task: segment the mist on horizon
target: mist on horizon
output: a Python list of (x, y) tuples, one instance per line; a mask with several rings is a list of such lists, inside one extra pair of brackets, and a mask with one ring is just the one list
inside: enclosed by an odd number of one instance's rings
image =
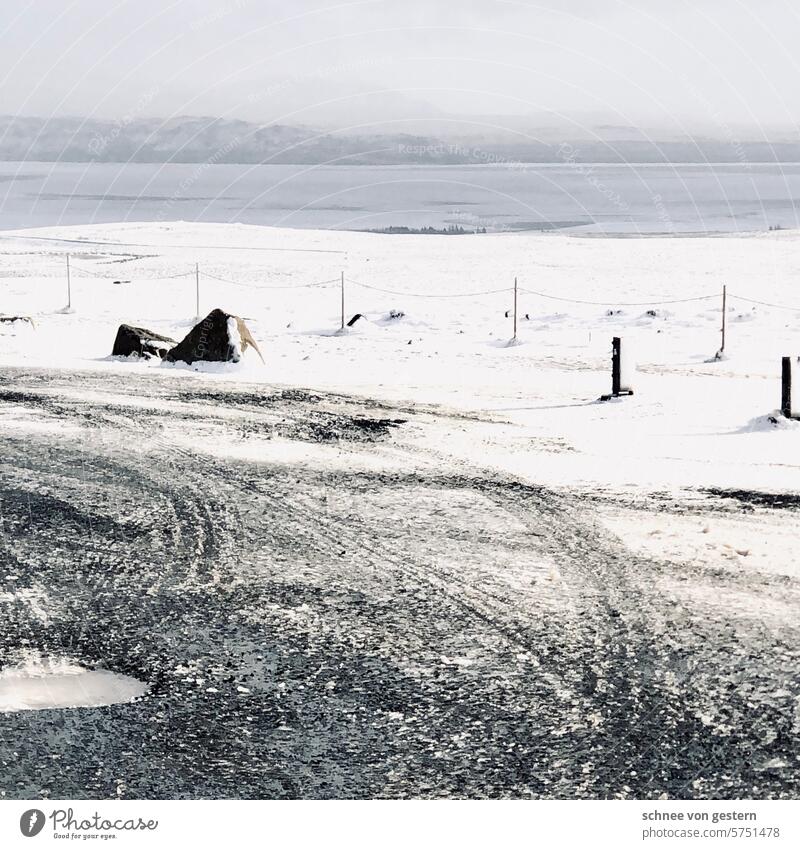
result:
[(0, 94), (5, 115), (133, 122), (156, 117), (164, 123), (177, 116), (202, 116), (267, 125), (316, 126), (366, 134), (418, 133), (495, 136), (558, 128), (577, 137), (599, 127), (636, 128), (668, 138), (697, 133), (723, 139), (732, 135), (759, 140), (793, 133), (800, 119), (800, 109), (793, 91), (798, 69), (794, 47), (800, 40), (800, 15), (782, 0), (765, 0), (755, 9), (714, 0), (668, 4), (642, 0), (634, 8), (621, 0), (545, 0), (534, 5), (496, 0), (468, 0), (457, 5), (369, 0), (340, 4), (299, 0), (288, 12), (285, 3), (197, 0), (119, 2), (38, 0), (37, 4), (5, 3), (0, 12)]

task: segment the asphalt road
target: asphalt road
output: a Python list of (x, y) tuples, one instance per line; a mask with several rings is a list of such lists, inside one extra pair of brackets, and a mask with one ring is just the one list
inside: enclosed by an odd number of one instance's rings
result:
[[(131, 675), (149, 684), (149, 694), (127, 705), (0, 714), (0, 790), (6, 798), (275, 798), (318, 797), (796, 798), (800, 789), (800, 586), (791, 578), (670, 564), (633, 555), (596, 522), (592, 497), (527, 485), (486, 471), (479, 456), (467, 467), (424, 449), (426, 428), (469, 428), (469, 421), (446, 411), (407, 409), (325, 393), (247, 387), (147, 373), (128, 377), (0, 369), (0, 600), (0, 663), (12, 663), (22, 649)], [(721, 592), (748, 599), (739, 614), (714, 600)], [(708, 493), (698, 510), (723, 510), (719, 495)], [(796, 505), (788, 504), (785, 521), (797, 522)], [(688, 509), (664, 500), (652, 509)]]

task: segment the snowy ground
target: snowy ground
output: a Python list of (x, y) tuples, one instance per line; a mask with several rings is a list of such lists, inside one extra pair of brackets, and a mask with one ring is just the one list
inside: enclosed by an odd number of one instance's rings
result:
[[(28, 653), (133, 677), (151, 689), (136, 702), (68, 712), (30, 711), (0, 715), (6, 795), (321, 795), (796, 796), (798, 777), (800, 584), (793, 547), (800, 497), (799, 425), (769, 418), (780, 402), (779, 357), (795, 352), (799, 310), (760, 306), (742, 298), (793, 308), (800, 234), (674, 239), (595, 239), (546, 234), (400, 237), (214, 225), (146, 224), (7, 233), (0, 236), (1, 309), (36, 323), (0, 324), (0, 429), (5, 449), (2, 500), (4, 667), (19, 669)], [(240, 365), (205, 371), (108, 359), (117, 325), (124, 320), (181, 339), (195, 316), (194, 262), (201, 270), (201, 314), (217, 306), (244, 316), (268, 362), (248, 352)], [(611, 336), (639, 351), (635, 396), (607, 403)], [(509, 347), (511, 294), (514, 275), (524, 289), (597, 304), (559, 302), (520, 292), (520, 344)], [(345, 271), (347, 314), (365, 313), (351, 334), (337, 336), (340, 272)], [(718, 349), (722, 283), (729, 291), (727, 360), (706, 362)], [(71, 253), (73, 314), (65, 314), (65, 253)], [(38, 741), (25, 757), (11, 756), (20, 734)]]
[[(800, 232), (777, 232), (749, 237), (600, 239), (529, 233), (451, 237), (401, 236), (178, 223), (83, 227), (9, 232), (0, 237), (2, 312), (32, 315), (37, 327), (1, 328), (0, 363), (105, 369), (125, 374), (148, 367), (106, 361), (119, 322), (125, 320), (181, 339), (195, 317), (195, 261), (201, 270), (201, 314), (218, 306), (246, 317), (268, 360), (265, 368), (253, 355), (231, 379), (325, 388), (400, 400), (432, 402), (486, 411), (514, 426), (501, 440), (507, 452), (496, 461), (538, 481), (649, 486), (715, 485), (796, 490), (795, 431), (780, 431), (764, 418), (780, 404), (780, 357), (798, 352)], [(634, 398), (607, 406), (594, 403), (610, 386), (610, 344), (619, 334), (636, 350), (641, 369)], [(519, 347), (505, 347), (511, 333), (511, 291), (466, 298), (451, 295), (509, 289), (516, 275), (522, 288), (570, 299), (598, 301), (597, 305), (574, 304), (520, 293)], [(339, 325), (339, 275), (346, 275), (346, 316), (361, 312), (370, 319), (344, 338), (330, 335)], [(722, 284), (729, 287), (727, 360), (707, 364), (720, 346)], [(66, 302), (65, 253), (71, 252), (74, 316), (56, 313)], [(744, 301), (742, 297), (792, 307), (777, 310)], [(707, 300), (661, 306), (659, 302), (707, 296)], [(386, 319), (392, 309), (406, 313), (400, 321)]]

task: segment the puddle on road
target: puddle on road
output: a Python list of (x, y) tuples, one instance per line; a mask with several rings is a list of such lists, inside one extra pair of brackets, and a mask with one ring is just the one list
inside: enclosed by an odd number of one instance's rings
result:
[(7, 667), (0, 671), (0, 712), (6, 713), (19, 711), (61, 708), (95, 707), (129, 702), (147, 692), (149, 686), (134, 678), (105, 670), (90, 670), (69, 662), (52, 661), (34, 665)]

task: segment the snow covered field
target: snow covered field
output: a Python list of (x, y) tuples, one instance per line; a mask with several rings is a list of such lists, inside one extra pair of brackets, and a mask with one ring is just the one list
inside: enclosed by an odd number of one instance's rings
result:
[[(252, 352), (238, 368), (225, 368), (219, 379), (328, 388), (378, 397), (479, 409), (507, 427), (491, 428), (491, 461), (522, 476), (549, 483), (649, 487), (731, 486), (781, 491), (800, 487), (794, 453), (799, 428), (785, 421), (778, 427), (765, 418), (780, 405), (780, 357), (799, 352), (800, 292), (796, 292), (800, 232), (779, 232), (746, 237), (615, 239), (578, 238), (553, 234), (490, 234), (457, 237), (403, 236), (176, 223), (84, 227), (6, 232), (0, 239), (2, 311), (33, 316), (37, 326), (0, 327), (0, 363), (100, 369), (122, 374), (167, 366), (108, 361), (117, 325), (124, 320), (181, 339), (195, 318), (195, 262), (201, 267), (201, 314), (217, 306), (245, 317), (268, 360), (264, 367)], [(610, 387), (610, 344), (613, 335), (622, 335), (639, 362), (635, 397), (608, 404), (595, 403)], [(331, 334), (339, 325), (341, 271), (346, 275), (346, 318), (361, 312), (368, 318), (343, 337)], [(720, 346), (721, 290), (729, 286), (727, 359), (708, 363)], [(519, 345), (510, 347), (513, 277), (519, 279)], [(65, 254), (72, 261), (72, 316), (57, 313), (66, 303)], [(473, 453), (476, 447), (447, 435), (447, 451)], [(405, 313), (399, 320), (388, 318), (392, 310)], [(755, 300), (791, 308), (761, 306)]]
[[(471, 459), (480, 451), (483, 463), (533, 483), (639, 493), (714, 487), (776, 492), (800, 492), (799, 423), (769, 419), (780, 403), (780, 357), (799, 353), (800, 292), (795, 284), (800, 263), (800, 231), (782, 231), (748, 236), (626, 239), (523, 233), (450, 237), (386, 235), (176, 222), (9, 231), (0, 238), (1, 310), (33, 317), (35, 324), (0, 325), (0, 364), (104, 370), (120, 376), (155, 369), (184, 381), (194, 374), (179, 366), (113, 361), (109, 357), (117, 326), (124, 321), (181, 339), (195, 322), (195, 263), (200, 268), (200, 314), (217, 306), (245, 317), (268, 362), (265, 367), (251, 350), (239, 366), (206, 367), (218, 380), (329, 389), (393, 401), (438, 404), (481, 413), (487, 423), (466, 433), (450, 430), (426, 435), (429, 445), (449, 457)], [(598, 396), (610, 390), (610, 347), (614, 335), (621, 335), (639, 364), (634, 397), (598, 404)], [(346, 317), (365, 315), (345, 336), (334, 334), (340, 323), (340, 273), (345, 272)], [(720, 346), (722, 285), (728, 286), (726, 358), (709, 362)], [(514, 277), (520, 282), (518, 344), (510, 347)], [(58, 312), (66, 303), (66, 254), (71, 254), (73, 315)], [(791, 549), (781, 543), (772, 556), (793, 563)], [(740, 549), (750, 548), (753, 534), (739, 529)]]
[[(1, 309), (34, 320), (0, 325), (0, 428), (8, 477), (3, 496), (5, 663), (19, 671), (24, 648), (132, 677), (150, 690), (134, 703), (76, 711), (56, 753), (72, 759), (70, 739), (107, 748), (109, 765), (46, 773), (52, 793), (106, 797), (121, 783), (136, 794), (241, 795), (466, 795), (771, 797), (797, 792), (799, 576), (795, 557), (800, 425), (773, 417), (780, 400), (780, 357), (797, 352), (799, 233), (676, 239), (593, 239), (558, 235), (394, 236), (175, 223), (64, 228), (0, 234)], [(239, 365), (194, 368), (108, 358), (118, 324), (124, 321), (181, 339), (196, 315), (194, 263), (200, 264), (201, 316), (216, 306), (245, 317), (267, 363), (248, 350)], [(598, 403), (610, 386), (610, 342), (618, 334), (639, 354), (634, 397)], [(0, 717), (1, 747), (30, 727), (47, 742), (47, 710)], [(29, 765), (19, 763), (6, 777), (8, 795), (35, 795)], [(728, 356), (717, 362), (722, 285), (728, 286)], [(347, 334), (338, 334), (341, 272), (346, 280), (346, 315), (365, 314)], [(520, 285), (519, 345), (510, 341), (513, 277)], [(117, 729), (120, 721), (140, 729), (142, 753), (136, 755)], [(66, 253), (72, 267), (72, 313), (64, 313)]]

